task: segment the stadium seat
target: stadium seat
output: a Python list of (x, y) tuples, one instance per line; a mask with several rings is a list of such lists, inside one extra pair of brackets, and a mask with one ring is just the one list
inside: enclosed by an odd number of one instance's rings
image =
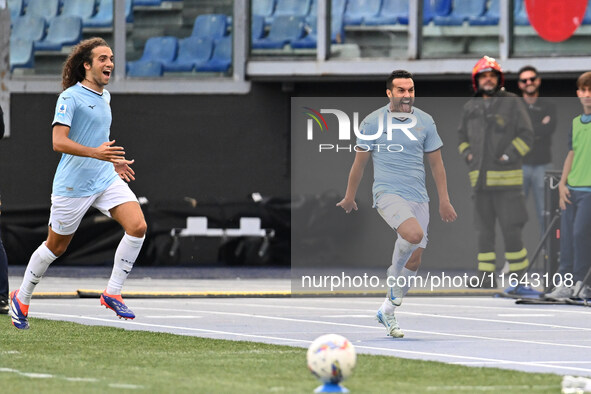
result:
[(591, 24), (591, 0), (589, 0), (588, 4), (587, 5), (586, 11), (583, 19), (582, 24)]
[(160, 6), (162, 2), (162, 0), (134, 0), (134, 6)]
[(252, 41), (257, 40), (263, 38), (265, 31), (265, 20), (264, 16), (258, 15), (252, 15), (251, 20), (251, 37)]
[(206, 62), (211, 58), (213, 49), (213, 43), (212, 39), (203, 37), (188, 37), (179, 41), (178, 54), (176, 58), (172, 61), (163, 63), (163, 72), (190, 72), (194, 69), (196, 65), (200, 65)]
[[(114, 0), (100, 0), (99, 7), (97, 13), (91, 18), (83, 22), (84, 27), (113, 27), (113, 10)], [(126, 0), (125, 9), (126, 23), (133, 23), (133, 0)]]
[(525, 0), (514, 0), (514, 24), (517, 25), (521, 25), (525, 26), (530, 24), (529, 19), (524, 1)]
[(270, 28), (269, 35), (262, 39), (252, 41), (252, 48), (259, 49), (281, 49), (285, 45), (293, 41), (301, 38), (304, 34), (305, 21), (304, 17), (288, 16), (279, 16), (274, 18), (274, 20)]
[(382, 4), (382, 0), (349, 0), (344, 14), (344, 21), (345, 25), (359, 25), (363, 24), (365, 18), (375, 17), (379, 14)]
[[(317, 24), (315, 19), (311, 24), (308, 25), (309, 32), (306, 36), (300, 39), (292, 41), (290, 44), (292, 48), (296, 49), (305, 48), (317, 48)], [(343, 15), (332, 15), (331, 24), (331, 43), (335, 44), (338, 43), (344, 43), (345, 37), (345, 32), (344, 28)]]
[(131, 62), (128, 67), (127, 76), (132, 77), (159, 77), (163, 75), (163, 66), (161, 62), (155, 61), (138, 61), (134, 62)]
[[(440, 16), (444, 16), (448, 15), (451, 11), (451, 0), (424, 0), (423, 5), (423, 24), (425, 25), (429, 24), (436, 15)], [(409, 22), (408, 17), (401, 16), (398, 21), (402, 24), (408, 24)]]
[(222, 38), (226, 35), (227, 27), (227, 19), (226, 15), (222, 14), (203, 14), (196, 17), (193, 28), (191, 36), (198, 37), (206, 37), (214, 39)]
[[(346, 5), (346, 0), (331, 0), (331, 14), (332, 16), (336, 15), (343, 16), (345, 11)], [(317, 17), (317, 4), (318, 0), (312, 0), (310, 8), (310, 12), (306, 18), (306, 23), (311, 26), (314, 20), (315, 21)]]
[(23, 40), (35, 41), (39, 41), (43, 39), (45, 35), (46, 22), (44, 18), (36, 16), (23, 16), (18, 18), (14, 21), (13, 28), (11, 32), (11, 39), (15, 38)]
[(26, 15), (43, 17), (49, 23), (51, 19), (57, 16), (59, 9), (59, 0), (28, 0), (26, 8)]
[(34, 50), (33, 41), (25, 39), (17, 38), (10, 38), (10, 49), (9, 53), (10, 59), (10, 70), (12, 71), (16, 68), (34, 68)]
[(275, 11), (273, 14), (273, 18), (280, 16), (300, 16), (304, 17), (309, 14), (310, 6), (310, 0), (277, 0)]
[(457, 26), (462, 25), (464, 21), (468, 20), (471, 17), (479, 17), (484, 14), (486, 7), (486, 0), (453, 0), (453, 5), (451, 13), (445, 16), (435, 15), (433, 21), (435, 25), (440, 25)]
[(15, 21), (17, 18), (23, 14), (24, 4), (24, 0), (8, 0), (8, 7), (10, 11), (10, 13), (11, 21)]
[[(178, 40), (176, 37), (166, 36), (161, 37), (152, 37), (147, 40), (140, 60), (128, 62), (129, 69), (131, 72), (133, 66), (133, 73), (146, 73), (155, 71), (155, 67), (147, 64), (156, 62), (162, 65), (166, 63), (171, 63), (177, 57), (178, 44)], [(148, 76), (147, 75), (140, 75), (134, 75), (137, 76)], [(142, 63), (139, 65), (135, 64), (137, 63)], [(161, 68), (161, 72), (163, 72), (162, 67)]]
[(63, 0), (62, 7), (61, 15), (73, 16), (77, 16), (81, 18), (83, 22), (83, 24), (93, 16), (95, 12), (95, 7), (96, 3), (95, 0)]
[(491, 0), (488, 6), (488, 8), (484, 15), (477, 17), (469, 17), (469, 24), (477, 26), (492, 25), (498, 25), (500, 18), (500, 0)]
[(261, 16), (265, 18), (265, 23), (270, 24), (272, 20), (272, 16), (275, 9), (275, 0), (252, 0), (252, 4), (251, 15), (257, 15)]
[(82, 22), (81, 18), (74, 16), (57, 16), (51, 20), (46, 37), (41, 41), (35, 42), (34, 45), (35, 50), (60, 51), (64, 45), (73, 45), (78, 43), (82, 38)]
[(383, 0), (382, 8), (380, 12), (377, 16), (369, 17), (365, 18), (364, 23), (367, 25), (388, 25), (397, 24), (399, 17), (404, 17), (408, 18), (409, 10), (409, 4), (408, 0)]
[(216, 40), (213, 54), (211, 59), (200, 65), (196, 65), (196, 71), (201, 72), (227, 72), (232, 64), (232, 35)]

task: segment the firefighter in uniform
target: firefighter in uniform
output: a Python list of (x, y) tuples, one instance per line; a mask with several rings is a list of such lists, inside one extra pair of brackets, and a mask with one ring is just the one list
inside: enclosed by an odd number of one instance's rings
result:
[(459, 128), (459, 151), (468, 165), (470, 182), (473, 189), (474, 219), (478, 240), (478, 267), (480, 282), (468, 284), (472, 287), (496, 287), (495, 222), (499, 221), (504, 240), (505, 252), (505, 260), (509, 262), (510, 277), (520, 278), (529, 264), (522, 238), (522, 230), (527, 220), (527, 214), (523, 192), (523, 182), (522, 159), (529, 151), (533, 143), (534, 136), (530, 118), (522, 101), (514, 94), (507, 92), (503, 89), (504, 75), (500, 65), (492, 58), (485, 56), (476, 63), (472, 73), (472, 81), (476, 96), (464, 105)]

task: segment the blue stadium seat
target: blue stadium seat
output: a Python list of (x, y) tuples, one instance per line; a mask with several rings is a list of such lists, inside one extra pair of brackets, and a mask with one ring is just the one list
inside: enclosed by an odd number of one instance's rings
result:
[[(451, 11), (451, 0), (424, 0), (423, 5), (423, 24), (425, 25), (429, 24), (436, 15), (440, 16), (444, 16), (448, 15)], [(408, 17), (403, 16), (399, 18), (399, 23), (404, 24), (408, 24)]]
[(17, 18), (14, 22), (13, 28), (11, 32), (11, 39), (15, 38), (23, 40), (36, 41), (42, 40), (45, 35), (46, 22), (44, 18), (36, 16), (24, 16)]
[(162, 2), (162, 0), (134, 0), (134, 6), (160, 6)]
[[(84, 27), (113, 27), (113, 10), (114, 0), (100, 0), (99, 7), (97, 13), (91, 18), (83, 22)], [(127, 23), (133, 23), (133, 0), (126, 0), (125, 5), (125, 15)]]
[(10, 70), (12, 71), (16, 68), (34, 68), (34, 50), (33, 41), (25, 39), (17, 38), (10, 38), (10, 49), (9, 53), (10, 59)]
[(521, 25), (525, 26), (530, 24), (529, 19), (524, 1), (525, 0), (514, 0), (514, 24), (517, 25)]
[(206, 37), (214, 39), (222, 38), (226, 35), (227, 27), (227, 19), (226, 15), (222, 14), (204, 14), (196, 17), (194, 24), (193, 30), (191, 36), (200, 37)]
[(388, 25), (397, 24), (399, 17), (404, 17), (408, 18), (409, 10), (409, 4), (408, 0), (383, 0), (382, 8), (378, 16), (371, 17), (365, 18), (364, 23), (367, 25)]
[(81, 18), (83, 22), (83, 24), (93, 16), (95, 12), (95, 8), (96, 4), (95, 0), (63, 0), (62, 7), (61, 15), (73, 16), (77, 16)]
[(265, 20), (264, 16), (258, 15), (252, 15), (251, 20), (251, 37), (252, 41), (260, 39), (264, 36), (265, 30)]
[(492, 25), (498, 25), (500, 18), (500, 0), (491, 0), (488, 6), (488, 8), (484, 15), (477, 17), (469, 17), (469, 24), (477, 26)]
[[(336, 15), (343, 16), (345, 11), (346, 5), (346, 0), (331, 0), (331, 14), (332, 16)], [(317, 17), (317, 4), (318, 0), (312, 0), (310, 8), (310, 12), (306, 18), (306, 23), (311, 26), (316, 19)]]
[(210, 60), (200, 65), (196, 65), (196, 71), (201, 72), (227, 72), (232, 64), (232, 35), (219, 39), (216, 41), (212, 57)]
[(586, 11), (583, 19), (582, 24), (591, 24), (591, 0), (589, 0), (588, 4), (587, 5)]
[(486, 0), (453, 0), (453, 7), (451, 13), (445, 16), (435, 15), (433, 21), (435, 25), (440, 25), (457, 26), (462, 25), (464, 21), (468, 20), (471, 17), (479, 17), (484, 14), (486, 7)]
[(8, 7), (10, 11), (10, 13), (11, 21), (15, 21), (18, 17), (22, 15), (24, 7), (24, 0), (8, 0)]
[(200, 65), (206, 62), (211, 58), (213, 49), (213, 40), (209, 38), (199, 37), (188, 37), (179, 41), (178, 54), (176, 58), (171, 62), (163, 62), (163, 71), (168, 72), (190, 72), (194, 69), (196, 65)]
[(295, 40), (302, 38), (304, 34), (305, 18), (301, 16), (279, 16), (274, 18), (274, 20), (270, 28), (269, 35), (265, 38), (258, 40), (254, 40), (252, 43), (252, 48), (261, 49), (281, 49), (285, 45)]
[(128, 67), (127, 76), (132, 77), (159, 77), (163, 75), (163, 66), (161, 62), (155, 61), (139, 61), (135, 62), (131, 62)]
[(382, 0), (349, 0), (344, 14), (344, 21), (345, 25), (359, 25), (363, 24), (365, 18), (375, 17), (379, 14), (382, 4)]
[(277, 0), (275, 11), (273, 15), (273, 18), (280, 16), (304, 16), (308, 15), (310, 8), (310, 0)]
[(51, 20), (46, 37), (41, 41), (35, 42), (34, 45), (35, 50), (60, 51), (64, 45), (73, 45), (78, 43), (82, 38), (82, 22), (81, 18), (73, 16), (57, 16)]
[(166, 36), (160, 37), (152, 37), (147, 40), (141, 58), (137, 61), (129, 62), (129, 65), (138, 62), (157, 62), (164, 63), (171, 62), (177, 57), (178, 44), (178, 40), (176, 37)]
[[(308, 25), (309, 31), (307, 35), (301, 39), (295, 40), (290, 43), (291, 47), (296, 49), (303, 48), (317, 48), (317, 24), (315, 19), (312, 24)], [(338, 43), (344, 43), (345, 39), (344, 20), (343, 22), (344, 16), (342, 15), (332, 15), (331, 22), (331, 43), (335, 44)]]
[(48, 22), (53, 18), (57, 16), (59, 9), (59, 0), (28, 0), (26, 8), (26, 15), (43, 17)]
[(274, 12), (275, 8), (276, 0), (252, 0), (252, 4), (251, 15), (259, 15), (265, 18), (265, 23), (270, 24), (272, 20), (272, 16)]

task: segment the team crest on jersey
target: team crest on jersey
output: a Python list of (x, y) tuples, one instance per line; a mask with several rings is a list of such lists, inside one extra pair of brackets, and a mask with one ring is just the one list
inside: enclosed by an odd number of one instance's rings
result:
[(65, 104), (61, 104), (58, 109), (58, 114), (64, 114), (66, 113), (67, 105)]

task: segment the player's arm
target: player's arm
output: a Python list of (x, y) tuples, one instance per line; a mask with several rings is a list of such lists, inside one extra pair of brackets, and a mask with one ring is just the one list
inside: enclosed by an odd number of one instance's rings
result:
[(122, 161), (129, 162), (124, 159), (125, 151), (124, 153), (123, 147), (113, 145), (115, 141), (108, 141), (95, 148), (82, 145), (68, 138), (70, 127), (60, 124), (55, 124), (53, 127), (52, 137), (53, 145), (53, 150), (57, 152), (78, 156), (87, 157), (119, 164)]
[(567, 155), (564, 163), (562, 172), (561, 179), (558, 186), (559, 190), (559, 205), (562, 210), (566, 210), (566, 204), (571, 204), (570, 197), (570, 192), (567, 186), (567, 179), (572, 167), (573, 160), (574, 156), (574, 151), (570, 150)]
[(452, 205), (451, 205), (447, 187), (447, 182), (446, 173), (441, 154), (441, 149), (432, 152), (426, 153), (433, 177), (435, 181), (439, 199), (439, 212), (442, 220), (446, 222), (452, 222), (456, 220), (457, 215)]
[(356, 154), (355, 159), (349, 174), (347, 188), (344, 199), (335, 205), (344, 209), (346, 213), (350, 212), (358, 209), (355, 200), (356, 194), (364, 172), (365, 167), (372, 153), (368, 151), (358, 151)]

